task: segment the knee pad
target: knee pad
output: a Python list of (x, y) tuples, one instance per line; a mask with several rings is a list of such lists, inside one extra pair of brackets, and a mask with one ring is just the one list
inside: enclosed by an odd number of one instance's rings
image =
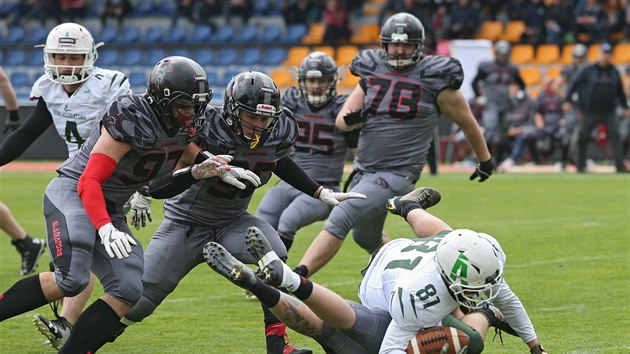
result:
[(73, 297), (81, 293), (89, 284), (89, 277), (83, 281), (73, 281), (65, 279), (58, 283), (59, 288), (61, 289), (65, 297)]
[(114, 296), (127, 303), (132, 306), (133, 306), (138, 302), (141, 297), (143, 292), (143, 288), (142, 283), (140, 279), (122, 279), (114, 289), (105, 289), (105, 292)]
[(371, 252), (375, 250), (381, 246), (382, 240), (382, 235), (380, 235), (378, 239), (374, 240), (368, 239), (364, 237), (361, 237), (354, 232), (353, 232), (352, 236), (354, 241), (362, 248), (367, 251)]

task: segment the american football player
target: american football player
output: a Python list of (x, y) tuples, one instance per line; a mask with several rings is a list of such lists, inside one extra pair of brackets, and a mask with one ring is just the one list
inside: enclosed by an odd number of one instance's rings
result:
[[(245, 182), (237, 186), (228, 184), (222, 179), (211, 178), (195, 184), (182, 193), (164, 202), (164, 219), (146, 248), (142, 297), (125, 317), (124, 323), (128, 325), (142, 320), (152, 314), (155, 309), (193, 268), (204, 261), (202, 254), (203, 245), (210, 241), (218, 242), (235, 254), (242, 262), (254, 264), (255, 259), (244, 251), (245, 230), (252, 225), (266, 231), (273, 248), (281, 258), (286, 259), (287, 251), (274, 228), (267, 222), (248, 213), (247, 209), (256, 188), (267, 183), (273, 173), (301, 192), (328, 205), (335, 205), (348, 198), (365, 198), (357, 193), (338, 193), (323, 187), (308, 176), (288, 155), (298, 136), (298, 125), (290, 111), (282, 107), (280, 92), (274, 81), (264, 73), (247, 70), (233, 77), (226, 88), (224, 104), (221, 111), (209, 106), (205, 113), (206, 128), (197, 143), (206, 151), (216, 155), (226, 154), (234, 157), (231, 163), (235, 167), (228, 173), (236, 178), (245, 178)], [(285, 326), (264, 306), (267, 354), (307, 354), (312, 350), (294, 348), (285, 342)], [(150, 194), (163, 197), (158, 191), (171, 183), (166, 179), (160, 178), (149, 185)]]
[[(118, 71), (99, 68), (94, 66), (98, 56), (97, 49), (104, 44), (95, 42), (91, 34), (84, 26), (74, 23), (63, 23), (50, 30), (45, 44), (37, 47), (43, 47), (44, 67), (45, 72), (33, 85), (30, 96), (32, 100), (37, 100), (36, 108), (23, 124), (0, 145), (0, 167), (18, 158), (42, 134), (52, 125), (66, 144), (69, 157), (73, 157), (89, 135), (99, 112), (119, 96), (131, 94), (130, 85), (126, 75)], [(92, 275), (88, 286), (84, 292), (77, 296), (63, 300), (63, 306), (59, 315), (53, 306), (57, 318), (51, 321), (40, 315), (35, 315), (33, 320), (38, 330), (48, 338), (51, 346), (58, 349), (62, 346), (90, 295), (94, 284), (94, 276)], [(44, 250), (45, 242), (41, 242), (41, 249)]]
[(457, 59), (440, 56), (424, 56), (422, 52), (424, 37), (424, 27), (416, 17), (407, 13), (398, 13), (387, 19), (381, 30), (382, 49), (369, 48), (360, 51), (350, 65), (351, 72), (361, 78), (336, 118), (336, 126), (345, 132), (361, 127), (350, 187), (350, 191), (361, 193), (369, 196), (369, 200), (352, 200), (332, 210), (323, 229), (307, 250), (297, 269), (304, 275), (312, 275), (328, 262), (338, 251), (348, 233), (352, 230), (354, 240), (370, 254), (389, 240), (382, 232), (386, 216), (385, 203), (391, 196), (405, 194), (412, 190), (422, 171), (435, 128), (440, 114), (447, 116), (462, 127), (481, 162), (470, 178), (484, 181), (492, 174), (493, 168), (489, 152), (480, 130), (459, 87), (463, 79), (462, 67)]
[[(218, 243), (210, 242), (204, 246), (204, 256), (210, 267), (240, 287), (250, 290), (291, 328), (316, 340), (328, 353), (341, 354), (386, 353), (404, 354), (409, 342), (420, 330), (439, 325), (454, 327), (466, 333), (470, 339), (467, 353), (481, 353), (484, 347), (483, 339), (490, 325), (517, 336), (527, 344), (532, 354), (546, 353), (522, 304), (502, 277), (506, 257), (497, 240), (490, 235), (464, 229), (453, 230), (442, 220), (428, 213), (426, 209), (438, 203), (441, 197), (437, 190), (430, 188), (419, 188), (405, 195), (391, 198), (386, 207), (394, 214), (403, 216), (414, 230), (416, 239), (399, 238), (388, 243), (372, 256), (359, 288), (360, 303), (348, 300), (294, 272), (273, 253), (262, 231), (254, 227), (248, 229), (246, 239), (247, 249), (259, 260), (257, 273), (242, 264)], [(276, 288), (286, 289), (301, 301), (297, 301)], [(469, 314), (464, 315), (460, 308), (466, 308)]]
[[(201, 129), (203, 113), (211, 97), (206, 73), (199, 64), (185, 57), (167, 57), (158, 62), (153, 69), (149, 79), (149, 86), (145, 94), (120, 96), (99, 113), (96, 125), (79, 150), (58, 168), (59, 176), (53, 179), (46, 188), (43, 205), (49, 243), (55, 272), (45, 272), (23, 279), (4, 292), (0, 304), (0, 322), (66, 296), (71, 297), (81, 293), (88, 285), (91, 271), (100, 279), (105, 294), (89, 306), (78, 318), (68, 339), (60, 349), (59, 353), (78, 353), (95, 352), (124, 328), (120, 320), (139, 299), (142, 293), (143, 254), (142, 247), (133, 236), (126, 222), (122, 207), (132, 194), (149, 181), (164, 174), (172, 175), (172, 184), (163, 187), (162, 194), (179, 192), (196, 180), (221, 176), (229, 171), (231, 157), (201, 154), (198, 146), (191, 142)], [(73, 75), (80, 75), (82, 69), (73, 71)]]
[[(303, 59), (298, 69), (298, 87), (290, 87), (283, 96), (282, 103), (293, 113), (299, 128), (299, 133), (290, 156), (301, 168), (319, 184), (336, 191), (340, 191), (340, 186), (347, 149), (356, 147), (357, 131), (345, 133), (335, 127), (335, 118), (348, 96), (337, 94), (336, 87), (338, 79), (336, 63), (330, 56), (322, 52), (313, 52)], [(329, 215), (332, 207), (318, 201), (294, 188), (286, 182), (282, 181), (266, 192), (258, 207), (255, 215), (271, 224), (278, 232), (287, 249), (291, 247), (295, 234), (299, 229), (316, 221), (323, 220)]]

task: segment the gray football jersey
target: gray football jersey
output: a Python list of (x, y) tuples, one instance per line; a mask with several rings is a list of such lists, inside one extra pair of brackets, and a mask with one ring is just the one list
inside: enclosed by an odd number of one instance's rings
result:
[(436, 102), (438, 94), (445, 88), (459, 89), (463, 80), (463, 71), (460, 63), (457, 59), (441, 56), (427, 56), (414, 66), (402, 71), (394, 70), (385, 60), (383, 50), (370, 48), (360, 51), (351, 63), (350, 69), (353, 74), (361, 78), (361, 84), (365, 91), (364, 107), (371, 111), (361, 129), (355, 163), (358, 168), (371, 172), (387, 170), (417, 180), (425, 163), (427, 154), (440, 113)]
[(513, 64), (509, 63), (505, 65), (501, 65), (494, 60), (480, 63), (478, 70), (478, 75), (481, 75), (484, 89), (484, 95), (486, 96), (488, 104), (493, 104), (501, 107), (505, 107), (509, 106), (509, 86), (515, 83), (514, 78), (519, 71), (518, 67)]
[(345, 137), (345, 133), (336, 128), (335, 123), (336, 116), (347, 99), (347, 95), (335, 95), (325, 106), (318, 108), (313, 107), (308, 104), (297, 87), (290, 87), (285, 93), (282, 99), (283, 105), (293, 112), (299, 128), (299, 133), (291, 157), (309, 176), (319, 183), (327, 186), (338, 185), (341, 181), (347, 148)]
[[(266, 184), (270, 178), (278, 160), (288, 155), (298, 135), (298, 126), (290, 111), (285, 110), (271, 133), (263, 135), (257, 148), (251, 149), (245, 141), (234, 133), (216, 108), (209, 106), (206, 110), (206, 124), (201, 147), (215, 155), (228, 154), (234, 157), (230, 164), (236, 166), (248, 169), (254, 172), (260, 177), (262, 184)], [(169, 219), (185, 223), (222, 226), (230, 222), (236, 217), (245, 214), (255, 189), (249, 182), (244, 182), (247, 186), (244, 191), (224, 182), (218, 177), (201, 180), (182, 193), (165, 201), (164, 214)]]
[(122, 157), (110, 178), (102, 184), (102, 188), (106, 200), (118, 206), (122, 206), (134, 192), (151, 180), (173, 170), (184, 151), (190, 140), (188, 134), (182, 131), (168, 133), (153, 112), (142, 94), (121, 96), (101, 112), (96, 121), (100, 121), (75, 156), (68, 159), (59, 167), (58, 172), (65, 176), (78, 179), (84, 170), (92, 150), (100, 135), (100, 127), (104, 126), (113, 139), (132, 145), (131, 150)]

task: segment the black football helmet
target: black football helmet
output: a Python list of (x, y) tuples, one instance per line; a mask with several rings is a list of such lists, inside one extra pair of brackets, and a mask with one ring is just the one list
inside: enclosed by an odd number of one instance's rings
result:
[[(424, 27), (420, 20), (414, 15), (404, 12), (400, 12), (389, 17), (382, 26), (380, 35), (381, 45), (384, 51), (387, 62), (397, 70), (402, 70), (417, 63), (420, 59), (422, 49), (425, 38), (425, 32)], [(402, 57), (398, 56), (390, 57), (387, 50), (390, 43), (412, 43), (416, 44), (416, 48), (412, 55), (407, 57)]]
[[(280, 90), (274, 81), (267, 75), (261, 72), (253, 71), (246, 71), (238, 74), (231, 79), (227, 86), (224, 96), (223, 117), (236, 134), (249, 144), (251, 148), (255, 148), (260, 142), (264, 140), (275, 127), (282, 112)], [(240, 115), (241, 110), (267, 118), (266, 126), (262, 129), (242, 121), (241, 122)], [(252, 136), (248, 136), (244, 133), (243, 124), (253, 131)]]
[[(171, 56), (160, 60), (153, 68), (149, 79), (147, 91), (145, 96), (155, 113), (161, 118), (164, 125), (169, 131), (176, 130), (183, 128), (193, 136), (203, 123), (204, 111), (212, 96), (212, 91), (209, 87), (207, 75), (203, 68), (197, 63), (189, 58), (178, 56)], [(176, 105), (175, 114), (171, 108), (174, 102), (181, 102), (181, 100), (189, 101), (194, 104), (194, 112), (193, 116), (180, 114)]]
[[(338, 78), (337, 73), (337, 66), (335, 62), (330, 56), (325, 53), (320, 51), (316, 51), (304, 58), (298, 69), (298, 81), (300, 90), (303, 97), (313, 106), (318, 107), (325, 105), (336, 93), (336, 87)], [(318, 79), (320, 78), (328, 80), (328, 87), (318, 92), (306, 88), (306, 79)]]

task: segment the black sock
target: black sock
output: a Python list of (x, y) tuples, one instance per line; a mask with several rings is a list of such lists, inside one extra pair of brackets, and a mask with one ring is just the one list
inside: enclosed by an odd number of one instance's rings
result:
[(269, 308), (273, 307), (277, 305), (280, 299), (280, 291), (277, 289), (264, 283), (264, 282), (258, 278), (256, 283), (250, 291), (256, 296), (263, 305)]
[(23, 252), (25, 250), (29, 249), (32, 245), (33, 242), (31, 237), (27, 234), (25, 238), (24, 239), (12, 240), (11, 243), (16, 247), (19, 252)]
[(120, 318), (116, 313), (103, 299), (98, 299), (91, 305), (80, 315), (68, 340), (59, 352), (60, 354), (67, 353), (80, 353), (95, 352), (109, 341), (112, 341), (127, 327), (120, 322)]
[(282, 242), (283, 242), (287, 251), (289, 251), (292, 245), (294, 240), (292, 237), (288, 237), (288, 235), (283, 234), (279, 234), (280, 237)]
[(303, 277), (308, 277), (308, 269), (305, 265), (301, 265), (296, 266), (294, 270), (293, 271), (299, 275)]
[(313, 290), (313, 283), (307, 279), (305, 277), (301, 276), (301, 282), (297, 290), (292, 293), (299, 299), (303, 301), (307, 299), (311, 294)]
[(0, 295), (0, 322), (12, 317), (40, 307), (48, 303), (44, 295), (39, 279), (39, 275), (37, 274), (18, 281), (4, 293)]
[(265, 333), (267, 353), (270, 354), (278, 354), (283, 353), (285, 345), (286, 325), (283, 324), (267, 307), (263, 305), (262, 308), (263, 308), (265, 328)]

